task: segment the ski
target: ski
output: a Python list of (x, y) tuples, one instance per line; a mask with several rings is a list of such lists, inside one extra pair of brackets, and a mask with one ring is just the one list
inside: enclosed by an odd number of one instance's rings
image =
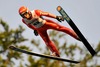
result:
[(41, 57), (46, 58), (57, 60), (62, 61), (73, 63), (81, 63), (79, 61), (75, 61), (62, 58), (58, 57), (51, 56), (47, 55), (39, 54), (31, 52), (18, 48), (14, 46), (9, 46), (9, 48), (15, 51), (27, 54), (37, 56)]
[(77, 27), (71, 19), (63, 9), (60, 5), (59, 7), (58, 5), (57, 10), (63, 17), (68, 23), (76, 33), (78, 35), (82, 42), (88, 50), (93, 57), (96, 53), (95, 50), (94, 50), (86, 39)]

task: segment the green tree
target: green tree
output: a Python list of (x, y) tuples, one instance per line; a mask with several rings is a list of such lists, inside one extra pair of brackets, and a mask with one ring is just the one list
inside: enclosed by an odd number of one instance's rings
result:
[(13, 60), (12, 62), (12, 58), (17, 59), (15, 60), (20, 59), (22, 58), (21, 53), (15, 52), (11, 50), (8, 49), (10, 45), (15, 45), (17, 47), (24, 49), (28, 49), (28, 47), (24, 46), (22, 46), (18, 45), (18, 44), (27, 40), (27, 39), (22, 36), (22, 31), (23, 33), (24, 29), (22, 26), (18, 26), (20, 27), (15, 30), (11, 29), (10, 29), (7, 23), (1, 19), (0, 20), (0, 26), (1, 24), (0, 33), (0, 67), (14, 67), (14, 63), (15, 64)]
[[(95, 59), (91, 57), (91, 56), (87, 50), (84, 50), (87, 48), (83, 48), (81, 47), (77, 44), (72, 44), (68, 45), (67, 41), (67, 37), (66, 34), (56, 31), (53, 30), (49, 31), (49, 35), (51, 39), (56, 45), (60, 52), (61, 57), (64, 57), (68, 59), (73, 60), (81, 61), (81, 63), (77, 64), (69, 63), (61, 61), (54, 60), (45, 58), (40, 58), (42, 57), (38, 58), (33, 56), (28, 55), (24, 56), (23, 53), (16, 52), (12, 50), (9, 49), (9, 46), (12, 45), (13, 45), (19, 48), (31, 51), (35, 52), (34, 51), (34, 49), (37, 48), (37, 50), (43, 54), (49, 55), (50, 54), (49, 49), (44, 46), (45, 47), (40, 47), (44, 45), (38, 40), (35, 40), (35, 38), (31, 40), (31, 46), (34, 48), (32, 49), (31, 50), (29, 45), (27, 48), (26, 44), (23, 43), (29, 39), (26, 39), (22, 34), (24, 30), (25, 32), (25, 30), (22, 26), (18, 25), (20, 26), (18, 28), (14, 30), (15, 29), (10, 29), (8, 24), (1, 19), (0, 20), (0, 24), (2, 28), (0, 28), (0, 67), (15, 67), (16, 65), (19, 67), (90, 67), (88, 66), (93, 67), (100, 67), (100, 65), (96, 63), (100, 63), (98, 60), (93, 60)], [(98, 45), (96, 47), (96, 51), (100, 52), (100, 43), (98, 43)], [(99, 58), (100, 57), (99, 52), (95, 57), (95, 58)], [(17, 64), (16, 61), (20, 63)], [(78, 59), (76, 59), (77, 57), (78, 54)]]

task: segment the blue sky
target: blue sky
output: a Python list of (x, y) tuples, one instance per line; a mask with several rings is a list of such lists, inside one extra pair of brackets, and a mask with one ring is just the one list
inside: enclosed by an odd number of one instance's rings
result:
[[(56, 11), (56, 7), (60, 5), (60, 6), (64, 7), (63, 8), (71, 18), (83, 34), (88, 40), (91, 44), (97, 45), (100, 40), (100, 13), (99, 14), (100, 10), (100, 0), (53, 0), (55, 1), (49, 0), (46, 1), (42, 0), (0, 0), (0, 17), (7, 22), (8, 22), (8, 23), (10, 26), (10, 28), (14, 28), (15, 29), (20, 25), (25, 26), (23, 27), (27, 30), (24, 33), (24, 35), (28, 35), (26, 37), (30, 39), (34, 38), (35, 36), (33, 35), (33, 31), (31, 30), (25, 25), (21, 22), (21, 18), (18, 13), (18, 11), (19, 7), (23, 5), (27, 6), (30, 10), (37, 9), (38, 9), (52, 13), (56, 15), (61, 15)], [(69, 43), (80, 43), (78, 42), (74, 39), (69, 36), (68, 35), (68, 39)], [(65, 21), (63, 23), (59, 23), (65, 26), (70, 27)], [(40, 38), (39, 36), (38, 38)]]

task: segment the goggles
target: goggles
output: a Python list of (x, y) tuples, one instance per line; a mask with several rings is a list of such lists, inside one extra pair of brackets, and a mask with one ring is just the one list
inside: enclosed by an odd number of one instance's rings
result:
[(24, 12), (20, 14), (23, 18), (27, 18), (27, 19), (31, 18), (31, 13), (29, 11), (25, 11), (27, 12)]
[(24, 12), (20, 14), (23, 18), (26, 14), (29, 14), (28, 10), (27, 12)]

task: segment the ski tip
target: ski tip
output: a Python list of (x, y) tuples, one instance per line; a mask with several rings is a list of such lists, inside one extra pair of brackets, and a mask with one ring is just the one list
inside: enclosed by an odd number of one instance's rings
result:
[(15, 46), (9, 46), (10, 49), (15, 49)]
[(57, 11), (60, 11), (61, 10), (61, 6), (58, 6), (57, 9)]

